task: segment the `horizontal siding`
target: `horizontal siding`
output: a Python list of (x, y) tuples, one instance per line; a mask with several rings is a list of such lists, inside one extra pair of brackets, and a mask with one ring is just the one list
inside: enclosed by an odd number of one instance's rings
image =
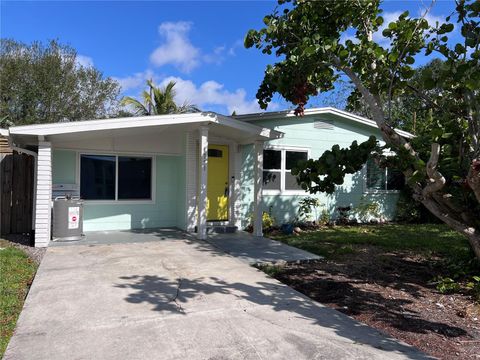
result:
[[(309, 149), (311, 158), (317, 158), (336, 144), (342, 147), (349, 147), (353, 141), (364, 142), (372, 135), (376, 136), (382, 142), (380, 132), (374, 128), (330, 115), (315, 116), (313, 115), (300, 118), (274, 119), (255, 121), (254, 124), (274, 129), (284, 133), (284, 137), (267, 143), (269, 145), (300, 147)], [(399, 194), (391, 193), (383, 193), (373, 194), (364, 192), (364, 185), (365, 181), (363, 171), (359, 171), (355, 174), (347, 175), (343, 184), (338, 186), (334, 194), (328, 195), (323, 193), (312, 195), (306, 193), (302, 195), (263, 195), (262, 204), (263, 210), (271, 213), (279, 224), (294, 220), (298, 213), (298, 202), (306, 196), (318, 197), (323, 206), (319, 210), (327, 210), (332, 217), (336, 217), (336, 207), (350, 206), (354, 209), (364, 197), (368, 201), (377, 201), (381, 206), (381, 214), (387, 219), (393, 219), (395, 215), (395, 207)], [(241, 202), (242, 226), (248, 225), (250, 215), (253, 211), (253, 146), (247, 145), (242, 147), (241, 190)], [(314, 121), (324, 120), (333, 123), (333, 129), (323, 129), (315, 128)]]
[[(181, 226), (182, 220), (178, 218), (181, 211), (182, 201), (181, 187), (185, 188), (180, 179), (182, 175), (181, 166), (186, 166), (181, 156), (172, 156), (156, 155), (156, 162), (155, 202), (146, 204), (126, 204), (121, 202), (113, 204), (106, 204), (84, 203), (84, 231), (96, 231), (123, 230), (162, 227), (172, 227)], [(78, 165), (70, 166), (69, 159), (76, 158), (76, 151), (62, 150), (61, 156), (57, 156), (58, 150), (53, 153), (54, 172), (53, 177), (55, 181), (66, 180), (69, 184), (71, 179), (75, 179), (75, 171)]]
[(35, 247), (46, 247), (50, 241), (51, 225), (51, 200), (52, 178), (52, 174), (51, 167), (52, 159), (51, 144), (47, 142), (40, 142), (38, 149), (37, 184), (35, 208)]

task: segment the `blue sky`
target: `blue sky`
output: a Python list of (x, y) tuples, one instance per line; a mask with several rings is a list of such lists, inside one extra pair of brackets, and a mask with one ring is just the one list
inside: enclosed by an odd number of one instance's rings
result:
[[(123, 94), (136, 96), (143, 90), (146, 78), (153, 78), (158, 85), (173, 80), (177, 81), (178, 101), (187, 99), (204, 109), (228, 114), (235, 110), (238, 114), (259, 111), (255, 98), (255, 92), (262, 79), (265, 66), (274, 60), (253, 49), (243, 49), (243, 38), (250, 28), (259, 28), (263, 25), (262, 18), (273, 10), (277, 2), (269, 1), (175, 1), (139, 2), (87, 1), (83, 2), (63, 1), (49, 2), (1, 1), (1, 36), (28, 43), (35, 40), (44, 41), (54, 38), (77, 49), (81, 64), (93, 64), (107, 76), (115, 77), (122, 84)], [(405, 10), (417, 15), (430, 1), (413, 1), (386, 1), (382, 6), (386, 20), (392, 20)], [(429, 15), (429, 21), (440, 20), (453, 11), (454, 1), (437, 1)], [(282, 109), (292, 107), (277, 96), (268, 110)], [(311, 102), (316, 105), (330, 105), (327, 97), (323, 96)]]

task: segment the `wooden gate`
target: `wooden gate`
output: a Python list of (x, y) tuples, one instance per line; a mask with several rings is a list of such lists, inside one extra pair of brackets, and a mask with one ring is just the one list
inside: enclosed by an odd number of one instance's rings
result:
[(33, 194), (34, 160), (31, 156), (13, 151), (12, 153), (0, 153), (0, 185), (1, 193), (0, 206), (1, 214), (0, 218), (1, 222), (1, 231), (2, 235), (9, 234), (30, 233), (32, 228)]

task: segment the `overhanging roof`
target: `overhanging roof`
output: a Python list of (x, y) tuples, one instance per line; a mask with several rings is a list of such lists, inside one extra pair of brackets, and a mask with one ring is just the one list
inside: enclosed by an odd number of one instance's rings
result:
[(46, 137), (65, 134), (86, 133), (100, 131), (137, 129), (139, 128), (158, 127), (193, 124), (200, 125), (218, 125), (229, 128), (233, 131), (241, 132), (253, 140), (265, 140), (281, 138), (284, 133), (267, 128), (265, 128), (238, 120), (212, 112), (198, 112), (200, 113), (159, 115), (149, 116), (118, 118), (95, 120), (53, 123), (18, 126), (10, 127), (9, 132), (10, 136), (29, 137), (33, 136), (37, 137), (42, 136)]
[[(312, 115), (331, 114), (336, 115), (340, 117), (378, 129), (378, 127), (375, 121), (341, 110), (331, 107), (325, 107), (323, 108), (315, 108), (305, 109), (305, 116)], [(283, 118), (296, 117), (294, 110), (283, 110), (285, 111), (270, 112), (256, 113), (241, 115), (237, 115), (233, 118), (240, 120), (247, 122), (255, 121), (265, 119), (270, 119), (274, 118), (276, 119)], [(400, 135), (407, 138), (412, 138), (415, 136), (408, 132), (398, 129), (394, 130)]]

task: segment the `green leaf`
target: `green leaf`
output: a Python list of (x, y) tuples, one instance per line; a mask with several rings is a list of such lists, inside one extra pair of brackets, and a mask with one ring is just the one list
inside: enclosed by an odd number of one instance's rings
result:
[(315, 53), (317, 49), (315, 45), (311, 45), (306, 48), (305, 47), (304, 53), (307, 55), (311, 55)]
[(464, 53), (465, 53), (466, 50), (465, 50), (464, 46), (458, 43), (455, 46), (455, 52), (460, 55)]
[(397, 61), (398, 57), (398, 53), (394, 52), (393, 52), (388, 55), (388, 60), (393, 63), (395, 63)]
[(349, 53), (348, 50), (344, 49), (342, 49), (339, 53), (339, 57), (343, 59), (347, 57)]
[(388, 29), (393, 30), (395, 30), (397, 28), (397, 24), (396, 22), (392, 22), (388, 24)]

